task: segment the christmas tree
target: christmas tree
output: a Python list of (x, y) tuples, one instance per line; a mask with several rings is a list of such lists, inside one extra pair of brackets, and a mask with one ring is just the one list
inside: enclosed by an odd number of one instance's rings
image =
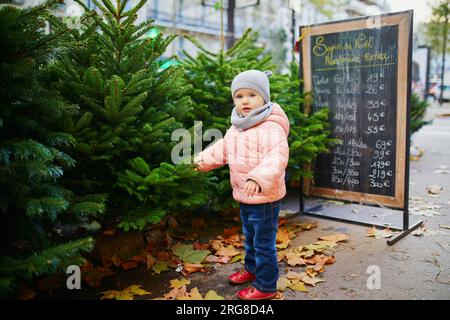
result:
[(76, 220), (80, 218), (79, 208), (90, 207), (90, 203), (74, 196), (73, 192), (60, 184), (61, 178), (69, 168), (73, 168), (77, 162), (64, 150), (70, 150), (76, 141), (71, 135), (62, 131), (60, 126), (61, 120), (75, 111), (74, 107), (63, 100), (57, 91), (48, 89), (43, 82), (43, 75), (56, 48), (55, 43), (60, 34), (56, 32), (45, 33), (46, 20), (58, 1), (48, 1), (36, 7), (21, 9), (8, 5), (1, 5), (0, 13), (2, 48), (0, 52), (0, 237), (1, 244), (0, 255), (0, 295), (10, 292), (23, 280), (65, 269), (70, 264), (81, 264), (83, 260), (80, 256), (81, 252), (93, 249), (93, 240), (88, 237), (67, 242), (55, 230), (56, 224), (68, 219)]
[[(194, 107), (185, 120), (185, 126), (192, 126), (193, 121), (202, 121), (204, 130), (215, 128), (219, 129), (224, 136), (226, 130), (230, 125), (230, 116), (233, 105), (230, 86), (233, 78), (239, 73), (248, 69), (267, 70), (275, 70), (276, 66), (272, 62), (272, 57), (268, 54), (263, 54), (264, 48), (256, 46), (258, 35), (249, 28), (237, 43), (231, 48), (225, 51), (221, 50), (217, 53), (209, 51), (193, 37), (186, 37), (198, 47), (199, 53), (195, 58), (185, 52), (186, 59), (182, 62), (185, 69), (185, 82), (194, 103)], [(327, 108), (311, 115), (306, 115), (302, 113), (300, 106), (304, 101), (304, 95), (299, 93), (300, 83), (298, 76), (298, 67), (295, 62), (292, 62), (289, 75), (273, 74), (270, 79), (271, 89), (271, 100), (281, 105), (290, 120), (291, 130), (288, 138), (290, 147), (289, 174), (292, 178), (297, 179), (301, 176), (311, 176), (311, 171), (303, 166), (312, 162), (319, 153), (326, 152), (335, 140), (328, 138), (330, 133), (326, 129), (328, 122)], [(209, 174), (215, 175), (218, 179), (210, 205), (213, 209), (218, 210), (239, 205), (231, 199), (231, 187), (229, 181), (229, 171), (226, 166)]]
[[(142, 228), (148, 223), (158, 222), (167, 213), (191, 209), (207, 201), (208, 178), (190, 170), (191, 165), (172, 163), (172, 151), (179, 141), (172, 140), (172, 133), (182, 128), (182, 121), (193, 106), (188, 93), (189, 88), (180, 83), (182, 72), (181, 66), (174, 65), (164, 68), (167, 63), (162, 55), (175, 36), (165, 36), (154, 26), (152, 19), (137, 24), (137, 12), (145, 4), (143, 0), (130, 9), (126, 9), (129, 0), (121, 0), (113, 4), (110, 0), (92, 1), (100, 11), (100, 15), (85, 6), (83, 2), (76, 1), (86, 12), (81, 19), (79, 28), (70, 30), (64, 40), (64, 49), (59, 52), (52, 67), (51, 81), (54, 87), (62, 92), (64, 97), (79, 108), (78, 113), (64, 118), (64, 127), (76, 140), (74, 158), (78, 165), (66, 175), (64, 181), (79, 194), (90, 193), (105, 193), (109, 196), (108, 211), (111, 215), (120, 219), (120, 226), (127, 230), (131, 228)], [(66, 28), (61, 22), (54, 21), (54, 29)]]

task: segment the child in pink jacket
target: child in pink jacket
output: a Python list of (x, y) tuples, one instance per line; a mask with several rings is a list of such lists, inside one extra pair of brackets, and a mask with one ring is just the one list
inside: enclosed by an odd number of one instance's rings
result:
[(269, 71), (248, 70), (239, 74), (233, 79), (231, 88), (234, 105), (231, 116), (231, 126), (224, 137), (196, 156), (194, 160), (198, 170), (206, 172), (226, 164), (230, 166), (230, 179), (233, 190), (233, 198), (240, 203), (240, 215), (243, 227), (245, 252), (245, 270), (234, 273), (227, 278), (233, 284), (240, 284), (253, 281), (253, 286), (237, 292), (238, 297), (247, 300), (255, 300), (270, 299), (276, 296), (276, 285), (278, 277), (278, 268), (276, 246), (276, 239), (280, 201), (286, 194), (285, 179), (285, 171), (289, 156), (289, 149), (287, 139), (289, 132), (289, 120), (280, 106), (270, 101)]

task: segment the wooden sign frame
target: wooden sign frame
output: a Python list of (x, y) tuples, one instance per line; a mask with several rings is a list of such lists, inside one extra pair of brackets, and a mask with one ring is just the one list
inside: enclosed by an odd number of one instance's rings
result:
[[(311, 56), (311, 36), (367, 29), (372, 25), (382, 27), (398, 25), (397, 60), (397, 109), (396, 130), (395, 197), (320, 187), (315, 187), (310, 179), (304, 180), (303, 187), (306, 195), (313, 195), (328, 198), (368, 204), (379, 205), (402, 209), (407, 208), (407, 188), (409, 177), (409, 111), (410, 76), (411, 67), (408, 58), (411, 53), (412, 11), (386, 14), (380, 16), (366, 17), (300, 27), (301, 41), (301, 48), (300, 52), (302, 64), (301, 71), (304, 81), (303, 92), (312, 92)], [(305, 102), (305, 111), (309, 112), (311, 105), (310, 101)]]
[[(392, 245), (423, 224), (422, 220), (416, 222), (410, 227), (408, 206), (409, 188), (409, 175), (410, 123), (412, 44), (413, 10), (384, 14), (376, 16), (362, 17), (340, 21), (317, 24), (300, 27), (300, 60), (302, 64), (299, 69), (300, 79), (305, 79), (300, 88), (300, 92), (312, 92), (311, 61), (310, 55), (311, 49), (311, 36), (357, 30), (370, 29), (371, 24), (374, 28), (398, 25), (397, 88), (396, 137), (395, 191), (394, 197), (320, 187), (315, 187), (310, 179), (301, 179), (300, 186), (300, 213), (334, 220), (384, 228), (387, 226), (369, 221), (357, 220), (353, 218), (348, 218), (332, 213), (318, 213), (321, 209), (321, 204), (305, 211), (303, 195), (313, 195), (321, 197), (384, 207), (384, 206), (403, 211), (403, 226), (389, 226), (393, 229), (404, 231), (395, 237), (387, 241), (388, 245)], [(304, 113), (309, 113), (311, 106), (310, 95), (306, 96)]]

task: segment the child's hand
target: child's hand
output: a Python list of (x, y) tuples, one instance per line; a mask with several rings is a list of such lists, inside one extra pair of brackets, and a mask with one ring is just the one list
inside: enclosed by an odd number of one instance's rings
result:
[(259, 184), (252, 180), (247, 180), (247, 181), (244, 188), (244, 192), (246, 196), (254, 196), (255, 194), (260, 192), (260, 188)]

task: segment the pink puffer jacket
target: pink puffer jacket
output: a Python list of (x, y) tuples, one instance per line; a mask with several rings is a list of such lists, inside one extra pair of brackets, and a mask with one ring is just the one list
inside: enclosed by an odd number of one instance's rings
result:
[[(239, 131), (235, 126), (231, 126), (224, 137), (197, 155), (194, 160), (198, 167), (199, 171), (206, 172), (226, 164), (230, 166), (230, 179), (233, 190), (233, 198), (239, 202), (249, 204), (257, 204), (278, 201), (286, 195), (285, 172), (289, 157), (289, 150), (287, 138), (289, 131), (289, 120), (280, 106), (274, 103), (271, 115), (262, 123), (243, 131)], [(245, 195), (244, 189), (247, 179), (255, 180), (261, 187), (261, 192), (249, 197)]]

